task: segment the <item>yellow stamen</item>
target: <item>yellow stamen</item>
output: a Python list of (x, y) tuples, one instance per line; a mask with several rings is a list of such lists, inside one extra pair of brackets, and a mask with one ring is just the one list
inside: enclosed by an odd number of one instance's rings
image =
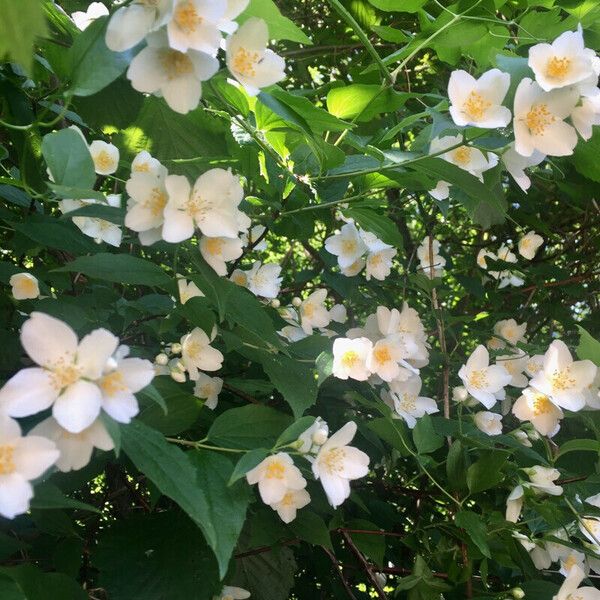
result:
[(114, 162), (110, 155), (109, 155), (107, 151), (101, 150), (94, 158), (94, 162), (97, 168), (104, 170), (111, 168), (113, 166)]
[(220, 238), (207, 238), (204, 243), (205, 248), (208, 253), (212, 255), (217, 255), (221, 254), (224, 243)]
[(466, 146), (461, 146), (454, 151), (452, 155), (455, 162), (459, 165), (465, 165), (469, 163), (471, 157), (472, 149)]
[(80, 369), (73, 364), (64, 364), (62, 358), (53, 370), (51, 375), (52, 385), (56, 390), (61, 390), (73, 384), (80, 379)]
[(562, 370), (555, 370), (552, 375), (551, 379), (551, 383), (554, 391), (562, 391), (570, 389), (575, 385), (576, 381), (571, 377), (571, 373), (568, 367)]
[(150, 168), (148, 163), (144, 162), (133, 166), (133, 171), (136, 172), (149, 172)]
[(265, 477), (268, 479), (283, 479), (286, 470), (285, 466), (279, 461), (272, 461), (267, 467)]
[(352, 369), (356, 364), (359, 360), (359, 356), (357, 352), (353, 350), (349, 350), (342, 355), (341, 362), (344, 367), (348, 369)]
[(0, 475), (7, 475), (13, 473), (16, 469), (14, 461), (14, 453), (15, 447), (11, 445), (4, 445), (0, 447)]
[(105, 376), (100, 380), (99, 385), (105, 395), (109, 396), (113, 396), (120, 392), (127, 391), (128, 387), (125, 383), (123, 376), (120, 371), (115, 371)]
[(478, 121), (483, 119), (488, 108), (491, 107), (492, 103), (485, 99), (482, 95), (475, 91), (471, 91), (465, 102), (463, 104), (463, 112), (473, 121)]
[(561, 57), (553, 56), (548, 62), (546, 66), (546, 75), (551, 78), (558, 79), (562, 79), (568, 74), (570, 70), (571, 60), (565, 57)]
[(486, 371), (484, 370), (474, 370), (469, 376), (469, 383), (470, 387), (477, 389), (481, 389), (487, 387), (488, 383)]
[(144, 201), (144, 207), (149, 209), (153, 216), (159, 216), (162, 212), (168, 201), (167, 195), (164, 191), (159, 188), (153, 188), (150, 193), (149, 197)]
[(191, 1), (181, 3), (176, 7), (173, 18), (178, 27), (188, 34), (196, 30), (197, 27), (202, 23), (203, 19), (197, 12), (194, 5)]
[(374, 350), (373, 353), (375, 359), (377, 363), (382, 364), (387, 362), (391, 360), (391, 356), (388, 347), (379, 347)]
[(191, 59), (185, 54), (175, 50), (167, 49), (169, 50), (164, 50), (161, 56), (161, 60), (163, 67), (167, 74), (169, 80), (171, 80), (177, 77), (193, 73), (194, 69)]
[(526, 114), (525, 122), (532, 135), (544, 135), (546, 128), (557, 120), (550, 112), (546, 104), (539, 104), (531, 107), (530, 111)]
[(259, 61), (259, 53), (249, 51), (242, 47), (237, 49), (232, 60), (232, 64), (233, 70), (245, 77), (253, 77), (257, 74), (255, 68)]
[(339, 447), (326, 451), (320, 462), (323, 464), (329, 474), (342, 471), (344, 466), (345, 450), (343, 447)]
[(553, 408), (553, 406), (548, 397), (542, 394), (536, 394), (532, 401), (533, 415), (535, 416), (539, 416), (550, 413)]
[(291, 492), (287, 492), (281, 501), (282, 506), (290, 506), (294, 504), (294, 500), (293, 495)]
[(344, 240), (342, 243), (342, 252), (345, 254), (350, 254), (356, 251), (357, 244), (355, 240)]

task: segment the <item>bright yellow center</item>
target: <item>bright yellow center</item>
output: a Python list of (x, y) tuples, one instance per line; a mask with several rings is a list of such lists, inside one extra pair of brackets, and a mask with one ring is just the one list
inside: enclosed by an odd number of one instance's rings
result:
[(382, 263), (383, 259), (382, 255), (379, 253), (372, 255), (369, 258), (369, 262), (371, 266), (378, 266)]
[(348, 369), (352, 369), (356, 364), (359, 360), (359, 356), (357, 352), (353, 350), (349, 350), (342, 355), (341, 362), (344, 367)]
[(232, 281), (238, 285), (243, 286), (246, 284), (247, 278), (245, 274), (240, 272), (233, 274), (232, 279)]
[(553, 56), (548, 62), (546, 66), (546, 75), (551, 78), (556, 79), (562, 79), (568, 74), (570, 70), (571, 60), (565, 57), (561, 57)]
[(144, 203), (145, 207), (150, 210), (153, 216), (159, 216), (162, 212), (167, 203), (168, 199), (166, 193), (158, 187), (152, 189), (150, 194)]
[(533, 416), (539, 416), (550, 413), (552, 410), (553, 406), (548, 397), (542, 394), (536, 394), (532, 401)]
[(453, 154), (454, 161), (459, 165), (465, 165), (469, 163), (471, 158), (471, 152), (472, 154), (471, 148), (465, 146), (461, 146), (454, 151)]
[(374, 358), (377, 363), (382, 364), (387, 362), (391, 360), (391, 356), (388, 348), (384, 346), (374, 349), (373, 354)]
[(203, 19), (197, 12), (194, 5), (191, 1), (181, 3), (176, 7), (173, 18), (178, 27), (186, 33), (194, 32), (198, 26), (202, 23)]
[(294, 504), (294, 500), (293, 493), (290, 492), (286, 493), (280, 503), (284, 506), (291, 506)]
[(114, 162), (106, 150), (102, 150), (94, 157), (94, 161), (97, 168), (104, 170), (111, 168), (113, 166)]
[(79, 380), (80, 376), (79, 368), (72, 364), (64, 364), (62, 360), (53, 370), (51, 376), (52, 385), (56, 390), (61, 390), (73, 384)]
[(259, 54), (256, 52), (252, 52), (240, 47), (236, 51), (232, 61), (233, 70), (246, 77), (253, 77), (257, 74), (255, 68), (259, 61)]
[(470, 387), (477, 389), (482, 389), (488, 385), (487, 375), (485, 370), (474, 370), (469, 376), (469, 383)]
[(265, 476), (268, 479), (278, 479), (280, 480), (284, 478), (285, 470), (285, 465), (279, 461), (273, 461), (267, 466)]
[(334, 448), (325, 452), (320, 462), (322, 463), (329, 474), (342, 471), (344, 466), (345, 450), (342, 446), (337, 448)]
[(105, 376), (100, 380), (99, 385), (105, 395), (112, 396), (119, 392), (123, 392), (129, 390), (125, 382), (122, 374), (118, 371), (115, 371)]
[(180, 76), (192, 74), (194, 70), (193, 64), (190, 58), (185, 54), (171, 49), (163, 51), (161, 58), (162, 65), (169, 79), (171, 80)]
[(542, 103), (531, 107), (530, 111), (526, 114), (525, 122), (532, 135), (544, 135), (546, 128), (557, 120), (549, 111), (547, 105)]
[(22, 277), (17, 281), (16, 288), (23, 295), (34, 295), (38, 293), (37, 282), (33, 279), (29, 277)]
[(7, 475), (13, 473), (16, 469), (14, 461), (14, 446), (10, 445), (4, 445), (0, 447), (0, 475)]
[(491, 107), (492, 103), (485, 99), (482, 95), (475, 91), (471, 91), (471, 92), (463, 104), (463, 112), (473, 121), (478, 121), (483, 119), (488, 108)]
[(541, 364), (537, 362), (532, 360), (527, 363), (527, 370), (531, 373), (537, 373), (542, 369), (542, 365)]
[(221, 254), (224, 242), (219, 238), (208, 238), (205, 242), (205, 248), (207, 252), (212, 255), (217, 255)]
[(551, 377), (551, 382), (553, 391), (564, 391), (570, 389), (575, 385), (576, 381), (571, 376), (571, 372), (568, 367), (562, 370), (555, 370)]

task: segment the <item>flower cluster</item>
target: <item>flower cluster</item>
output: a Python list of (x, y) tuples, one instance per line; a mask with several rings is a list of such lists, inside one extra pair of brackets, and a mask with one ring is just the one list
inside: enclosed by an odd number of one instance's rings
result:
[[(132, 49), (145, 40), (146, 45), (132, 60), (126, 74), (135, 90), (163, 97), (173, 111), (184, 114), (197, 107), (202, 95), (202, 83), (213, 77), (219, 69), (218, 51), (223, 44), (227, 67), (230, 73), (243, 87), (249, 95), (257, 95), (260, 89), (274, 84), (284, 78), (285, 61), (267, 47), (269, 39), (267, 24), (260, 18), (248, 18), (239, 28), (236, 20), (248, 5), (248, 0), (158, 0), (151, 2), (135, 0), (130, 4), (121, 7), (111, 16), (106, 33), (106, 44), (111, 50), (119, 52)], [(224, 41), (222, 33), (228, 34)]]

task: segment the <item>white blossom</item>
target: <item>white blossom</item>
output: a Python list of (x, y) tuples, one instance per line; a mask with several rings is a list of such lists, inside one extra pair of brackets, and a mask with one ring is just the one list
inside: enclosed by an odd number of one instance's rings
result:
[(522, 394), (516, 401), (512, 408), (513, 414), (521, 421), (527, 421), (531, 422), (536, 431), (542, 435), (552, 437), (557, 433), (560, 428), (560, 421), (564, 416), (562, 410), (551, 401), (549, 397), (533, 388), (529, 387), (524, 389)]
[(265, 458), (259, 465), (255, 467), (246, 474), (246, 479), (250, 485), (258, 484), (259, 492), (262, 500), (265, 504), (272, 505), (281, 502), (288, 491), (300, 490), (306, 488), (306, 481), (299, 470), (294, 464), (292, 459), (289, 454), (282, 452), (276, 454)]
[(343, 338), (339, 338), (334, 341), (333, 348), (333, 361), (332, 374), (339, 379), (346, 379), (350, 378), (360, 381), (364, 381), (368, 379), (370, 375), (370, 371), (367, 367), (367, 362), (373, 347), (372, 343), (368, 338), (362, 337), (353, 339)]
[(579, 587), (585, 577), (585, 573), (578, 565), (574, 565), (569, 572), (557, 594), (553, 598), (553, 600), (600, 600), (600, 590), (594, 587), (589, 586)]
[(194, 297), (204, 297), (205, 295), (192, 280), (188, 282), (184, 277), (178, 277), (178, 280), (177, 280), (180, 303), (183, 305), (189, 300)]
[(365, 269), (366, 280), (369, 281), (372, 277), (380, 281), (385, 280), (389, 275), (391, 271), (393, 258), (396, 256), (397, 252), (396, 248), (389, 248), (370, 253), (366, 259), (366, 271)]
[(254, 295), (266, 298), (276, 298), (279, 294), (282, 280), (281, 273), (281, 266), (275, 263), (263, 264), (259, 261), (255, 261), (251, 269), (245, 273), (246, 282), (245, 285)]
[(528, 260), (532, 260), (534, 257), (539, 247), (543, 244), (544, 240), (541, 236), (535, 233), (535, 231), (530, 231), (520, 239), (518, 243), (518, 248), (519, 254)]
[(503, 153), (501, 158), (504, 165), (519, 187), (525, 192), (531, 187), (531, 178), (525, 173), (525, 169), (538, 165), (545, 160), (546, 156), (542, 153), (536, 150), (529, 156), (523, 156), (516, 151), (514, 142), (510, 143), (507, 150)]
[(218, 26), (225, 14), (227, 7), (227, 0), (175, 0), (172, 16), (167, 25), (167, 32), (170, 47), (180, 52), (184, 53), (191, 49), (211, 54), (217, 51), (221, 43), (221, 34)]
[(218, 275), (223, 276), (227, 274), (227, 269), (226, 262), (234, 260), (240, 257), (243, 251), (242, 244), (242, 240), (238, 238), (215, 237), (201, 236), (199, 243), (200, 252), (205, 260), (214, 270)]
[(70, 15), (77, 28), (82, 31), (86, 29), (93, 21), (101, 17), (109, 14), (107, 7), (101, 2), (92, 2), (88, 7), (86, 11), (76, 11)]
[(210, 338), (201, 328), (197, 327), (181, 338), (181, 361), (188, 373), (191, 380), (196, 381), (199, 376), (199, 370), (208, 371), (215, 371), (221, 368), (223, 361), (223, 354), (217, 349), (212, 347), (210, 344), (214, 339), (216, 335), (216, 328)]
[(506, 347), (506, 341), (513, 346), (520, 342), (525, 341), (525, 336), (527, 323), (518, 324), (515, 319), (499, 320), (494, 326), (494, 334), (499, 337), (492, 337), (488, 342), (488, 347), (492, 349), (501, 349)]
[(342, 269), (347, 269), (352, 265), (367, 251), (367, 247), (354, 223), (345, 223), (339, 232), (329, 237), (325, 241), (325, 248), (330, 253), (337, 256), (338, 264)]
[(311, 335), (313, 328), (317, 328), (326, 327), (330, 322), (329, 312), (325, 305), (325, 300), (327, 296), (327, 290), (323, 289), (318, 289), (310, 294), (301, 304), (299, 309), (300, 317), (300, 324), (305, 333)]
[(33, 299), (38, 298), (40, 295), (39, 284), (37, 278), (29, 273), (24, 272), (13, 274), (8, 281), (12, 288), (12, 295), (16, 300)]
[(120, 153), (117, 147), (110, 143), (99, 140), (94, 140), (89, 146), (89, 150), (94, 164), (95, 172), (100, 175), (111, 175), (118, 169)]
[(422, 380), (417, 374), (412, 374), (409, 378), (403, 381), (396, 380), (389, 383), (389, 394), (382, 393), (382, 397), (391, 408), (395, 411), (396, 415), (404, 420), (409, 428), (414, 428), (418, 419), (422, 417), (426, 414), (433, 414), (439, 412), (437, 404), (432, 398), (420, 396), (422, 385)]
[(218, 397), (222, 390), (223, 386), (223, 379), (216, 377), (212, 377), (200, 372), (194, 386), (194, 395), (201, 399), (205, 399), (204, 405), (213, 411), (216, 407), (218, 402)]
[(287, 524), (293, 521), (297, 515), (297, 510), (302, 508), (309, 504), (311, 499), (309, 493), (304, 489), (291, 489), (286, 492), (281, 500), (270, 504), (271, 508), (276, 511), (283, 522)]
[(563, 493), (563, 488), (555, 484), (554, 481), (560, 477), (560, 472), (556, 469), (537, 465), (524, 470), (530, 478), (530, 482), (525, 485), (539, 494), (545, 493), (551, 495), (558, 496)]
[(212, 600), (245, 600), (250, 598), (250, 592), (242, 588), (237, 587), (233, 586), (224, 586), (220, 594), (216, 596), (214, 595)]
[(474, 414), (474, 422), (478, 429), (490, 436), (500, 435), (502, 432), (502, 416), (499, 414), (486, 411), (480, 411)]

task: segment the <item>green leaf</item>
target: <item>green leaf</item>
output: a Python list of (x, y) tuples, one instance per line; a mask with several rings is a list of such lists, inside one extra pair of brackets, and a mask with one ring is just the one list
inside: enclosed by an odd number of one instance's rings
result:
[(103, 204), (94, 203), (96, 204), (90, 204), (69, 212), (62, 215), (61, 219), (64, 220), (79, 216), (93, 218), (97, 218), (117, 224), (122, 226), (124, 219), (124, 211), (118, 208)]
[(55, 271), (79, 272), (89, 277), (124, 284), (136, 284), (154, 286), (163, 286), (169, 283), (170, 279), (160, 266), (147, 260), (126, 254), (99, 253), (91, 256), (81, 256)]
[[(154, 514), (138, 515), (125, 520), (117, 520), (101, 531), (92, 551), (92, 564), (99, 570), (99, 583), (111, 600), (162, 600), (179, 598), (187, 600), (211, 600), (221, 589), (216, 561), (209, 548), (189, 520), (179, 512), (169, 511)], [(59, 600), (70, 600), (70, 596), (64, 596)]]
[(251, 470), (259, 464), (269, 455), (269, 450), (262, 448), (257, 448), (259, 449), (252, 450), (243, 455), (241, 459), (237, 462), (229, 480), (228, 485), (231, 485), (246, 475), (247, 472)]
[[(385, 550), (385, 536), (378, 534), (356, 533), (347, 533), (351, 538), (357, 547), (365, 556), (369, 558), (379, 566), (383, 566)], [(372, 531), (381, 531), (381, 528), (369, 521), (361, 519), (351, 519), (347, 525), (348, 529)]]
[(436, 450), (444, 444), (444, 438), (435, 431), (431, 419), (430, 415), (425, 415), (418, 419), (412, 433), (414, 443), (419, 454), (427, 454)]
[(120, 76), (128, 66), (133, 56), (133, 51), (118, 53), (109, 50), (105, 43), (105, 35), (109, 17), (102, 17), (95, 20), (76, 38), (70, 51), (70, 58), (72, 67), (72, 84), (70, 92), (78, 96), (89, 96), (99, 91), (107, 86)]
[(263, 447), (272, 447), (279, 436), (289, 425), (291, 421), (291, 417), (266, 406), (258, 405), (250, 405), (228, 410), (224, 412), (215, 419), (208, 433), (209, 440), (215, 445), (243, 449), (253, 449)]
[(226, 575), (231, 556), (236, 545), (246, 517), (246, 511), (252, 494), (251, 489), (245, 482), (229, 484), (234, 468), (230, 459), (215, 452), (205, 451), (197, 451), (190, 453), (191, 464), (197, 469), (199, 483), (206, 495), (210, 520), (216, 525), (216, 544), (212, 546), (219, 565), (221, 579)]
[(37, 38), (46, 36), (47, 28), (42, 7), (40, 0), (0, 0), (0, 13), (2, 17), (2, 27), (0, 35), (0, 60), (7, 60), (18, 63), (29, 73), (31, 72), (34, 52), (34, 44)]
[(42, 141), (41, 150), (55, 184), (83, 189), (92, 189), (96, 180), (93, 161), (86, 142), (80, 133), (71, 128), (67, 128), (45, 135)]
[(296, 441), (302, 433), (303, 433), (312, 426), (316, 419), (314, 416), (306, 416), (297, 420), (284, 431), (278, 438), (275, 445), (280, 446)]
[(64, 599), (75, 600), (87, 600), (88, 596), (81, 586), (73, 579), (61, 573), (45, 573), (35, 566), (27, 564), (11, 567), (0, 567), (0, 573), (14, 581), (17, 587), (23, 594), (23, 598), (27, 600), (60, 600)]
[(487, 542), (488, 533), (483, 521), (482, 516), (470, 511), (465, 510), (457, 513), (455, 517), (455, 522), (457, 526), (463, 528), (472, 541), (487, 558), (491, 558), (491, 554), (489, 546)]
[(266, 21), (269, 27), (269, 39), (273, 39), (278, 40), (283, 39), (298, 42), (304, 44), (312, 44), (310, 38), (288, 18), (282, 15), (279, 9), (273, 0), (251, 0), (249, 5), (246, 9), (236, 20), (241, 26), (249, 17), (257, 17)]
[(297, 514), (296, 518), (291, 522), (290, 527), (299, 538), (315, 546), (323, 546), (333, 550), (330, 533), (323, 519), (315, 513), (306, 509), (300, 509)]
[(35, 509), (60, 509), (65, 508), (72, 509), (76, 509), (100, 513), (96, 507), (90, 505), (68, 497), (55, 485), (48, 482), (46, 482), (35, 487), (35, 495), (31, 502), (31, 507)]
[(594, 338), (581, 326), (577, 325), (577, 327), (580, 333), (580, 337), (579, 344), (576, 350), (577, 355), (580, 360), (590, 360), (598, 366), (600, 366), (600, 342)]
[(122, 438), (121, 433), (121, 425), (110, 417), (103, 411), (100, 415), (100, 419), (101, 419), (110, 436), (113, 441), (114, 447), (114, 452), (117, 458), (118, 458), (120, 454)]
[[(89, 189), (83, 189), (70, 186), (60, 185), (48, 181), (47, 185), (59, 198), (74, 199), (92, 199), (106, 203), (106, 196), (101, 192)], [(60, 218), (66, 219), (81, 213), (82, 210), (88, 209), (93, 205), (90, 205), (64, 215)], [(93, 207), (97, 207), (101, 210), (105, 207), (97, 204)], [(89, 216), (97, 216), (93, 214), (87, 215), (84, 211), (82, 215)], [(111, 207), (107, 207), (114, 211), (119, 209)], [(121, 217), (120, 222), (122, 223), (124, 217)]]
[(594, 128), (594, 132), (589, 141), (579, 141), (574, 151), (572, 161), (577, 171), (587, 178), (596, 182), (600, 182), (600, 165), (598, 160), (598, 156), (600, 152), (600, 132), (598, 128)]
[(408, 99), (415, 96), (414, 94), (396, 92), (390, 88), (372, 84), (352, 84), (347, 86), (334, 88), (328, 92), (326, 102), (330, 113), (341, 119), (351, 119), (356, 117), (359, 122), (369, 121), (375, 116), (381, 113), (395, 111), (402, 107)]
[(380, 240), (396, 248), (403, 249), (403, 241), (402, 236), (396, 225), (389, 217), (379, 214), (373, 210), (365, 208), (351, 208), (343, 210), (345, 216), (353, 218), (359, 224), (361, 228), (376, 235)]
[(465, 450), (460, 440), (454, 440), (449, 449), (446, 464), (446, 468), (447, 480), (451, 488), (455, 490), (461, 490), (467, 487), (466, 477), (467, 461)]
[(196, 470), (192, 465), (187, 455), (174, 445), (167, 442), (161, 434), (137, 421), (121, 428), (122, 434), (122, 447), (139, 471), (147, 476), (163, 494), (175, 501), (192, 519), (200, 528), (210, 546), (215, 547), (217, 538), (215, 524), (210, 521), (208, 503), (202, 487), (198, 484)]
[(491, 451), (487, 452), (482, 452), (481, 458), (467, 469), (467, 482), (470, 492), (474, 493), (490, 489), (503, 480), (503, 474), (501, 470), (507, 459), (507, 454), (499, 451)]
[(600, 441), (588, 439), (573, 439), (565, 442), (560, 445), (560, 448), (556, 458), (559, 458), (568, 453), (573, 452), (586, 451), (600, 453)]
[(369, 0), (370, 3), (377, 8), (383, 11), (390, 11), (414, 13), (421, 9), (426, 4), (427, 0)]

